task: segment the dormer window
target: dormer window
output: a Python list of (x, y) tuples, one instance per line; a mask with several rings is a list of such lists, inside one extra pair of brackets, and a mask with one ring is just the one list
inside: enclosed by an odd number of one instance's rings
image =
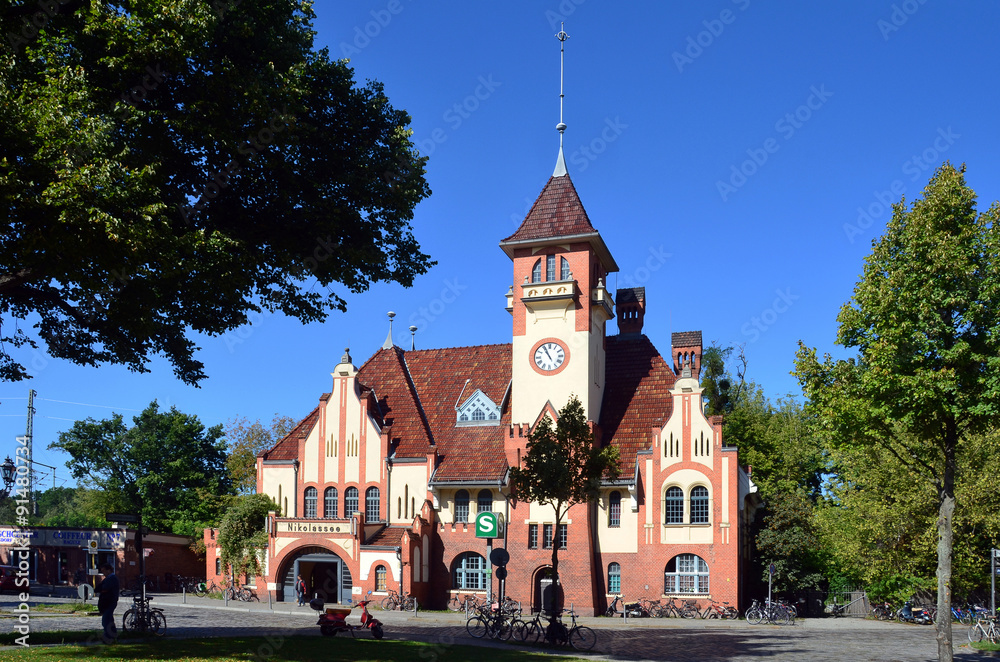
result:
[(469, 426), (478, 425), (495, 425), (499, 423), (500, 414), (499, 407), (478, 389), (457, 410), (457, 424)]

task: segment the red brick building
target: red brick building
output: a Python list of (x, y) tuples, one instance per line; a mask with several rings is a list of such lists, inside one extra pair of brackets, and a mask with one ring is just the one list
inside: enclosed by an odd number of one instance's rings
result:
[[(556, 169), (518, 230), (499, 244), (514, 266), (506, 306), (513, 318), (510, 344), (404, 351), (390, 341), (357, 368), (348, 350), (332, 371), (332, 388), (287, 437), (258, 458), (258, 491), (272, 496), (281, 508), (269, 518), (270, 541), (266, 551), (267, 587), (280, 600), (293, 600), (293, 579), (300, 574), (325, 600), (345, 602), (361, 594), (402, 588), (417, 595), (423, 606), (442, 608), (452, 595), (486, 591), (490, 580), (485, 541), (474, 536), (474, 515), (484, 509), (504, 514), (507, 537), (494, 543), (509, 550), (507, 593), (537, 609), (546, 583), (552, 545), (560, 545), (560, 573), (567, 601), (584, 613), (602, 613), (614, 594), (694, 598), (739, 602), (745, 527), (752, 515), (755, 488), (721, 433), (721, 418), (704, 416), (700, 382), (702, 332), (673, 333), (666, 357), (642, 331), (648, 295), (644, 287), (609, 292), (606, 277), (620, 269), (579, 199), (560, 154)], [(521, 461), (529, 433), (543, 416), (555, 417), (573, 394), (580, 399), (598, 443), (620, 449), (621, 477), (604, 485), (598, 503), (573, 507), (557, 531), (552, 508), (509, 500), (508, 469)], [(210, 575), (216, 563), (209, 552)]]

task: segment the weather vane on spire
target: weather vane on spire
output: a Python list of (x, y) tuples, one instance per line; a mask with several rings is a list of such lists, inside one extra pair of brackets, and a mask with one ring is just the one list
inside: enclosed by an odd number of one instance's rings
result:
[(563, 135), (567, 125), (563, 121), (564, 78), (564, 45), (569, 36), (564, 30), (564, 23), (561, 23), (561, 31), (555, 35), (560, 42), (560, 113), (559, 122), (556, 127), (560, 135), (559, 153), (555, 170), (552, 176), (562, 176), (567, 174), (563, 152)]

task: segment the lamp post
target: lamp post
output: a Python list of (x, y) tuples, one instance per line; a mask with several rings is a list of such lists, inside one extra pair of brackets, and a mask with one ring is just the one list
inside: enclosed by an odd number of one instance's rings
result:
[(0, 499), (6, 498), (11, 492), (14, 483), (16, 468), (11, 458), (7, 456), (4, 462), (0, 467), (0, 479), (2, 477), (3, 487), (0, 491)]
[(402, 550), (402, 546), (396, 546), (395, 551), (396, 557), (399, 562), (399, 591), (402, 596), (403, 590), (403, 569)]

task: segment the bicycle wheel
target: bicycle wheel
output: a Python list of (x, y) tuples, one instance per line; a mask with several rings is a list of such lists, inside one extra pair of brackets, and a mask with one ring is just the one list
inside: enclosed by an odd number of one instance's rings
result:
[(411, 596), (408, 596), (402, 601), (401, 608), (404, 611), (414, 611), (417, 605), (417, 602), (415, 598)]
[(156, 636), (164, 636), (166, 632), (166, 618), (161, 611), (152, 611), (150, 614), (150, 629)]
[(968, 639), (970, 643), (976, 643), (981, 641), (985, 636), (985, 632), (982, 627), (979, 623), (971, 626), (968, 630)]
[(521, 641), (528, 644), (536, 644), (543, 635), (543, 628), (537, 620), (533, 620), (524, 624), (526, 626), (517, 633)]
[(474, 616), (467, 621), (466, 628), (469, 635), (475, 638), (483, 638), (487, 633), (488, 629), (488, 625), (485, 619), (480, 616)]
[(395, 601), (392, 596), (388, 596), (383, 598), (379, 605), (381, 609), (387, 611), (395, 609)]
[(460, 601), (457, 596), (452, 596), (452, 598), (448, 601), (447, 606), (450, 611), (454, 611), (456, 612), (461, 610), (464, 608), (464, 604)]
[(763, 619), (763, 612), (758, 608), (751, 608), (746, 612), (745, 616), (747, 623), (753, 625), (760, 624)]
[(513, 631), (513, 627), (512, 622), (504, 618), (498, 618), (491, 623), (490, 632), (491, 639), (492, 638), (499, 641), (507, 641), (512, 637)]
[(596, 633), (588, 627), (584, 626), (576, 626), (570, 631), (569, 638), (569, 643), (574, 649), (584, 651), (589, 651), (595, 646), (597, 639)]
[(122, 623), (122, 630), (127, 631), (134, 630), (136, 626), (135, 619), (136, 616), (134, 608), (130, 608), (123, 614)]
[(724, 608), (722, 618), (725, 619), (734, 619), (734, 620), (739, 618), (739, 611), (735, 607), (729, 606)]

